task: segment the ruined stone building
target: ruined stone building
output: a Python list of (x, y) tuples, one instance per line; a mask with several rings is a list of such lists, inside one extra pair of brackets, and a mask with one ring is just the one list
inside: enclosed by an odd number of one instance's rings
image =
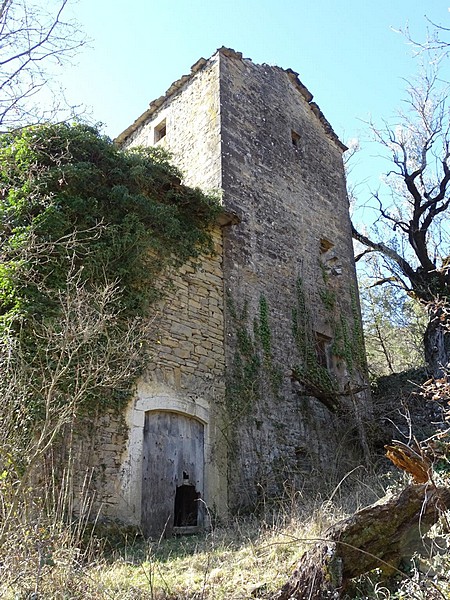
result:
[(195, 268), (188, 264), (180, 271), (175, 291), (162, 308), (152, 361), (120, 424), (111, 413), (103, 416), (97, 430), (93, 458), (94, 476), (104, 515), (140, 526), (149, 535), (194, 529), (203, 525), (206, 512), (224, 517), (229, 510), (252, 509), (259, 503), (297, 489), (316, 489), (356, 464), (361, 455), (361, 422), (368, 407), (363, 385), (365, 365), (342, 154), (345, 148), (294, 71), (255, 63), (232, 50), (221, 47), (209, 60), (200, 59), (186, 76), (175, 82), (163, 97), (158, 99), (116, 140), (123, 147), (158, 145), (170, 150), (188, 185), (218, 191), (225, 211), (213, 233), (217, 251)]

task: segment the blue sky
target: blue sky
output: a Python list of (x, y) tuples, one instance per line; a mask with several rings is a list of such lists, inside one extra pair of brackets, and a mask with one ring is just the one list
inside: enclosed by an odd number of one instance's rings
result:
[(360, 137), (365, 149), (359, 161), (363, 165), (370, 148), (364, 141), (368, 136), (363, 120), (371, 116), (375, 121), (389, 116), (400, 106), (405, 77), (411, 77), (416, 67), (411, 48), (397, 30), (409, 24), (412, 35), (419, 40), (424, 40), (428, 24), (424, 16), (446, 26), (450, 25), (449, 0), (235, 0), (127, 0), (79, 0), (70, 8), (92, 41), (91, 48), (84, 50), (76, 60), (76, 66), (66, 68), (62, 83), (71, 102), (84, 104), (91, 108), (92, 120), (104, 123), (104, 131), (112, 137), (116, 136), (146, 109), (150, 101), (164, 93), (173, 81), (189, 71), (191, 66), (201, 56), (206, 58), (222, 45), (232, 47), (255, 61), (293, 68), (312, 93), (336, 132), (344, 142), (353, 137)]
[(449, 0), (260, 0), (129, 0), (125, 3), (118, 0), (80, 0), (73, 5), (72, 11), (92, 41), (92, 47), (87, 49), (77, 58), (78, 66), (66, 69), (64, 83), (69, 99), (91, 106), (94, 119), (105, 123), (107, 133), (114, 137), (145, 110), (151, 100), (159, 96), (201, 56), (206, 58), (222, 45), (232, 47), (257, 62), (265, 62), (298, 71), (301, 79), (310, 90), (339, 135), (345, 138), (352, 136), (362, 127), (360, 121), (370, 113), (376, 118), (391, 112), (398, 106), (404, 84), (401, 78), (412, 73), (414, 64), (410, 57), (411, 51), (402, 36), (393, 30), (409, 24), (414, 36), (423, 40), (427, 24), (424, 15), (443, 24), (449, 25)]

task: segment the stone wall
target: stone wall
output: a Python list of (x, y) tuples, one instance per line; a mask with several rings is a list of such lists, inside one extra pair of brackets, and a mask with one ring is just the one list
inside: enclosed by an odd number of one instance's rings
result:
[[(220, 49), (209, 61), (200, 59), (189, 76), (185, 76), (118, 138), (124, 147), (156, 145), (169, 149), (183, 173), (185, 184), (220, 191), (225, 211), (239, 216), (240, 223), (215, 231), (216, 254), (205, 258), (197, 268), (186, 265), (175, 280), (175, 288), (156, 319), (152, 360), (125, 415), (126, 440), (121, 438), (124, 420), (107, 424), (112, 446), (100, 432), (95, 449), (108, 470), (105, 495), (110, 515), (139, 525), (141, 510), (144, 413), (163, 410), (190, 416), (203, 423), (205, 430), (205, 501), (222, 516), (228, 505), (235, 509), (255, 507), (255, 502), (296, 490), (331, 485), (360, 460), (364, 438), (360, 424), (369, 405), (366, 392), (358, 392), (365, 376), (360, 335), (359, 309), (342, 156), (343, 147), (295, 73), (266, 65), (256, 65), (232, 50)], [(332, 382), (339, 401), (338, 409), (329, 403), (322, 389), (313, 394), (305, 379), (297, 376), (311, 357)]]
[(121, 500), (120, 482), (118, 477), (122, 464), (122, 456), (128, 440), (128, 429), (124, 416), (119, 414), (109, 408), (87, 422), (77, 423), (71, 449), (69, 447), (69, 436), (66, 437), (64, 448), (67, 460), (73, 461), (74, 511), (78, 516), (87, 516), (92, 520), (105, 517), (116, 518)]
[[(123, 141), (123, 147), (140, 146), (161, 146), (169, 150), (173, 156), (174, 162), (180, 169), (184, 177), (184, 183), (193, 187), (199, 187), (206, 191), (213, 190), (220, 190), (222, 185), (220, 129), (219, 61), (219, 56), (215, 55), (199, 70), (194, 72), (177, 93), (168, 96), (158, 109), (151, 112), (150, 116)], [(166, 135), (155, 143), (155, 131), (163, 120), (166, 125)]]
[[(78, 498), (90, 498), (92, 513), (139, 526), (141, 514), (143, 433), (145, 413), (149, 411), (168, 411), (192, 416), (205, 424), (205, 488), (202, 492), (202, 498), (210, 510), (225, 515), (227, 503), (226, 477), (227, 449), (221, 431), (221, 416), (224, 406), (225, 383), (224, 378), (224, 332), (223, 309), (222, 232), (219, 225), (213, 232), (214, 254), (201, 259), (199, 263), (184, 265), (173, 280), (173, 287), (168, 297), (153, 316), (153, 334), (151, 342), (151, 359), (146, 372), (138, 383), (136, 396), (130, 402), (124, 414), (108, 411), (82, 427), (83, 433), (75, 443), (75, 462), (78, 466), (75, 484)], [(82, 506), (77, 499), (76, 513), (82, 512)]]
[[(158, 336), (154, 350), (154, 357), (139, 385), (137, 400), (128, 408), (127, 419), (130, 426), (130, 437), (121, 475), (123, 494), (134, 515), (139, 515), (139, 475), (142, 446), (142, 412), (145, 407), (179, 411), (195, 416), (201, 406), (201, 419), (206, 425), (205, 470), (205, 483), (204, 498), (209, 508), (225, 515), (227, 504), (226, 463), (227, 450), (222, 433), (222, 420), (225, 388), (224, 379), (224, 346), (222, 246), (222, 231), (219, 226), (214, 234), (215, 255), (204, 258), (198, 266), (184, 266), (175, 281), (175, 287), (158, 320)], [(169, 150), (184, 176), (183, 183), (206, 191), (221, 190), (221, 166), (219, 79), (218, 57), (213, 57), (204, 68), (195, 67), (195, 76), (183, 84), (182, 93), (172, 95), (141, 124), (125, 142), (126, 147), (141, 145), (156, 145)], [(165, 127), (165, 135), (157, 141), (155, 134), (163, 122)]]
[(181, 268), (174, 282), (174, 289), (170, 294), (170, 300), (165, 303), (157, 323), (158, 337), (154, 351), (154, 358), (148, 369), (146, 377), (187, 393), (208, 394), (212, 384), (223, 396), (224, 386), (224, 346), (222, 246), (222, 232), (218, 228), (214, 233), (215, 254), (211, 257), (204, 257), (199, 265), (186, 265)]
[[(353, 403), (342, 397), (345, 417), (341, 419), (316, 398), (308, 397), (300, 384), (291, 377), (293, 367), (304, 362), (293, 337), (293, 311), (298, 306), (297, 283), (301, 277), (312, 332), (329, 343), (325, 349), (329, 369), (341, 389), (361, 382), (361, 372), (333, 353), (337, 325), (346, 327), (347, 337), (356, 337), (359, 318), (352, 242), (342, 159), (342, 147), (292, 72), (266, 65), (257, 65), (233, 52), (222, 52), (220, 56), (223, 198), (226, 209), (239, 215), (241, 222), (226, 231), (224, 245), (224, 277), (229, 300), (226, 312), (227, 387), (234, 418), (234, 462), (230, 469), (231, 498), (237, 506), (252, 506), (259, 496), (282, 494), (285, 486), (301, 489), (309, 484), (314, 472), (313, 487), (343, 474), (357, 458), (353, 451), (360, 443)], [(241, 342), (244, 328), (254, 346), (246, 351)], [(243, 400), (241, 391), (250, 385), (258, 389)], [(254, 328), (254, 323), (264, 328), (266, 340)], [(245, 322), (239, 315), (245, 305)], [(365, 404), (364, 396), (354, 401)], [(243, 363), (243, 368), (235, 367), (237, 361)]]
[[(215, 248), (212, 256), (204, 257), (196, 264), (185, 265), (174, 279), (173, 287), (167, 300), (161, 304), (158, 314), (151, 316), (154, 321), (154, 337), (151, 351), (152, 357), (145, 374), (138, 383), (136, 397), (130, 402), (124, 415), (108, 415), (101, 417), (94, 426), (94, 435), (88, 434), (81, 444), (81, 457), (89, 457), (91, 488), (99, 490), (94, 510), (101, 509), (101, 515), (139, 525), (141, 520), (142, 458), (145, 414), (149, 411), (169, 411), (194, 417), (203, 423), (205, 428), (205, 487), (201, 496), (211, 510), (224, 515), (227, 504), (226, 469), (226, 445), (223, 440), (221, 423), (224, 404), (224, 346), (222, 244), (222, 228), (218, 225), (213, 234)], [(220, 190), (221, 180), (218, 57), (211, 59), (206, 69), (196, 68), (196, 76), (183, 85), (183, 92), (149, 112), (149, 117), (126, 139), (126, 147), (156, 145), (173, 152), (175, 162), (185, 174), (184, 183), (207, 190)], [(164, 126), (164, 136), (159, 134)]]
[(152, 357), (146, 372), (139, 383), (136, 398), (130, 402), (126, 414), (129, 437), (121, 458), (120, 481), (121, 490), (119, 498), (117, 513), (123, 520), (139, 523), (142, 490), (141, 485), (144, 416), (147, 411), (169, 411), (197, 418), (205, 425), (205, 461), (204, 470), (205, 488), (202, 492), (202, 498), (210, 510), (219, 514), (226, 513), (227, 499), (226, 478), (227, 450), (222, 433), (222, 414), (224, 406), (225, 383), (224, 372), (225, 365), (224, 344), (222, 250), (222, 231), (218, 228), (214, 233), (215, 251), (212, 256), (203, 258), (199, 266), (185, 265), (174, 280), (174, 287), (156, 319)]

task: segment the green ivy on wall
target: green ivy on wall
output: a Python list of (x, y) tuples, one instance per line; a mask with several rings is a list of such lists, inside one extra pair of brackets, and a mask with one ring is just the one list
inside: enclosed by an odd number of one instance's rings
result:
[[(303, 281), (299, 278), (296, 285), (296, 304), (292, 315), (293, 325), (292, 329), (295, 342), (300, 356), (301, 362), (293, 368), (293, 376), (305, 386), (305, 391), (322, 401), (329, 409), (334, 411), (338, 409), (340, 392), (337, 379), (324, 365), (320, 364), (318, 357), (316, 334), (313, 330), (312, 318), (305, 297)], [(366, 371), (365, 354), (362, 326), (358, 308), (356, 292), (353, 288), (350, 289), (351, 307), (351, 322), (340, 312), (336, 302), (336, 292), (329, 285), (329, 276), (321, 263), (323, 279), (325, 287), (319, 290), (319, 296), (328, 316), (327, 320), (332, 331), (332, 342), (330, 348), (331, 355), (344, 362), (351, 377)]]
[(362, 326), (358, 308), (356, 292), (354, 288), (350, 288), (352, 319), (351, 327), (342, 314), (339, 319), (334, 321), (333, 342), (331, 349), (333, 355), (345, 361), (348, 370), (351, 375), (359, 370), (365, 373), (366, 367), (366, 359)]
[[(70, 404), (77, 397), (77, 409), (93, 415), (99, 406), (116, 407), (128, 398), (137, 376), (145, 363), (145, 324), (155, 303), (170, 286), (171, 277), (181, 265), (213, 250), (210, 231), (220, 210), (215, 199), (181, 184), (181, 174), (169, 162), (168, 155), (159, 149), (137, 149), (122, 151), (96, 129), (85, 125), (45, 124), (0, 135), (0, 240), (2, 251), (0, 270), (0, 360), (3, 370), (0, 394), (10, 399), (12, 409), (20, 415), (21, 425), (47, 418), (49, 411)], [(122, 375), (119, 382), (113, 375), (119, 371)]]
[(319, 363), (316, 348), (316, 340), (312, 325), (312, 318), (306, 301), (303, 280), (299, 277), (296, 283), (296, 305), (293, 309), (292, 314), (292, 331), (296, 346), (301, 359), (301, 363), (293, 367), (294, 376), (300, 381), (306, 383), (308, 387), (331, 394), (336, 393), (338, 388), (336, 379), (331, 375), (327, 368)]
[[(248, 309), (248, 301), (245, 301), (241, 311), (237, 310), (232, 298), (228, 296), (228, 310), (233, 322), (236, 339), (236, 348), (227, 388), (227, 402), (230, 413), (234, 416), (248, 415), (269, 388), (275, 398), (279, 395), (282, 383), (282, 369), (274, 363), (272, 347), (272, 334), (269, 322), (269, 306), (266, 298), (261, 294), (259, 301), (259, 310), (257, 316), (253, 321), (253, 333), (250, 328)], [(296, 282), (296, 302), (292, 312), (292, 333), (300, 360), (298, 364), (292, 366), (292, 376), (303, 384), (306, 392), (322, 401), (332, 411), (338, 410), (340, 390), (336, 376), (324, 365), (320, 362), (316, 336), (313, 326), (313, 321), (305, 294), (303, 280), (299, 277)], [(328, 315), (328, 320), (333, 331), (332, 342), (330, 348), (331, 354), (345, 362), (350, 375), (365, 369), (365, 356), (362, 330), (355, 291), (350, 289), (352, 317), (350, 326), (345, 316), (337, 314), (336, 291), (326, 288), (319, 290), (319, 296)], [(324, 272), (324, 284), (328, 286), (328, 280)]]
[(228, 311), (234, 325), (234, 334), (236, 338), (236, 346), (230, 375), (228, 381), (226, 394), (228, 410), (232, 417), (242, 416), (250, 413), (267, 389), (267, 384), (275, 397), (278, 395), (282, 380), (282, 373), (280, 368), (274, 363), (272, 349), (272, 335), (269, 320), (269, 306), (266, 298), (261, 294), (259, 301), (259, 311), (251, 326), (248, 310), (248, 303), (246, 299), (240, 311), (236, 308), (233, 298), (228, 294), (227, 301)]

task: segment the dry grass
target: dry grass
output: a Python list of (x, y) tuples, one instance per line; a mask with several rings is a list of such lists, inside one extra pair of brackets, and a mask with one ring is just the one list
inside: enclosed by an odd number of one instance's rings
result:
[(329, 502), (306, 503), (300, 495), (296, 495), (289, 503), (275, 511), (265, 507), (263, 514), (234, 519), (225, 525), (218, 525), (205, 534), (150, 542), (133, 533), (118, 538), (118, 530), (111, 530), (99, 541), (82, 526), (74, 530), (60, 524), (59, 520), (41, 519), (18, 521), (15, 533), (0, 550), (0, 598), (7, 600), (65, 599), (120, 600), (139, 598), (153, 600), (168, 599), (227, 600), (263, 597), (283, 584), (298, 559), (308, 546), (305, 540), (320, 537), (322, 531), (343, 514), (336, 504)]
[(102, 572), (102, 585), (114, 587), (116, 592), (125, 591), (124, 582), (131, 581), (141, 593), (149, 593), (148, 598), (192, 598), (205, 600), (220, 599), (234, 600), (259, 597), (258, 590), (265, 597), (269, 591), (276, 591), (283, 583), (297, 561), (308, 546), (303, 540), (316, 538), (333, 519), (331, 513), (318, 511), (313, 515), (305, 513), (284, 522), (259, 523), (256, 518), (238, 519), (225, 528), (219, 527), (206, 535), (165, 541), (158, 544), (147, 545), (145, 559), (136, 562), (131, 555), (127, 560), (121, 557)]
[[(344, 485), (337, 487), (331, 500), (316, 499), (315, 503), (307, 502), (299, 493), (275, 511), (265, 507), (261, 515), (237, 518), (202, 535), (150, 542), (131, 532), (118, 538), (118, 529), (98, 539), (89, 534), (84, 526), (73, 529), (44, 518), (35, 520), (33, 525), (22, 525), (0, 550), (0, 598), (7, 600), (208, 600), (244, 600), (267, 599), (286, 581), (300, 557), (330, 524), (352, 512), (360, 505), (372, 502), (374, 497), (383, 495), (383, 482), (375, 479), (372, 486), (366, 481), (344, 491)], [(443, 593), (436, 598), (450, 598), (449, 576), (450, 560), (446, 554), (418, 563), (403, 583), (398, 583), (394, 593), (381, 585), (375, 572), (357, 583), (350, 598), (409, 599), (428, 600), (433, 597), (426, 591), (421, 592), (418, 580), (428, 568), (428, 576)], [(450, 547), (448, 538), (440, 534), (440, 545)]]

